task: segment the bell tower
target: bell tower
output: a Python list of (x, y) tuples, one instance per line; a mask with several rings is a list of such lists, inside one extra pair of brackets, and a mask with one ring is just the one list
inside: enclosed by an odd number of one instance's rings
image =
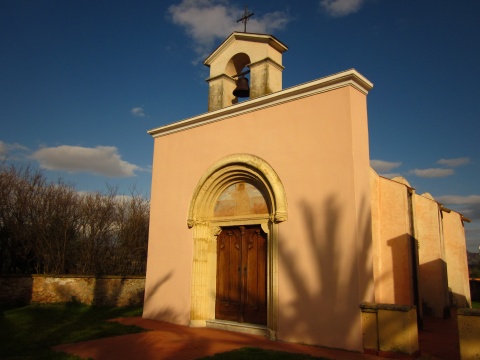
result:
[(232, 94), (236, 87), (237, 81), (241, 74), (250, 71), (250, 99), (252, 99), (278, 91), (282, 90), (282, 53), (289, 49), (272, 35), (237, 32), (233, 32), (203, 63), (210, 68), (210, 77), (206, 80), (209, 84), (209, 94), (208, 111), (214, 111), (238, 103), (238, 97)]

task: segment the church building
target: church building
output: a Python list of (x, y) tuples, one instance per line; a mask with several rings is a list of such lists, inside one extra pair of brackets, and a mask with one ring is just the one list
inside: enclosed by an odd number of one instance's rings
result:
[[(424, 314), (440, 317), (446, 316), (451, 305), (469, 307), (470, 301), (463, 222), (469, 220), (436, 202), (429, 194), (418, 195), (404, 178), (386, 179), (376, 174), (370, 167), (367, 105), (367, 95), (374, 85), (356, 70), (348, 70), (286, 89), (282, 89), (282, 55), (288, 47), (271, 35), (233, 32), (203, 63), (210, 68), (208, 102), (208, 112), (148, 131), (154, 140), (150, 225), (144, 309), (143, 317), (190, 326), (216, 328), (262, 334), (272, 339), (357, 351), (368, 349), (365, 338), (367, 319), (362, 311), (375, 308), (375, 304), (401, 305), (413, 309), (415, 325)], [(245, 95), (249, 100), (238, 101)]]

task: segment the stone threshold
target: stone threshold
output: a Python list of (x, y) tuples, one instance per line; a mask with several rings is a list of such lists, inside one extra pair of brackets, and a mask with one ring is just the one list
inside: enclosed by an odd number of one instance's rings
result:
[(206, 320), (206, 327), (229, 331), (238, 332), (256, 335), (264, 336), (271, 339), (271, 331), (265, 326), (253, 324), (244, 323), (240, 323), (236, 322), (223, 320), (214, 319), (212, 320)]

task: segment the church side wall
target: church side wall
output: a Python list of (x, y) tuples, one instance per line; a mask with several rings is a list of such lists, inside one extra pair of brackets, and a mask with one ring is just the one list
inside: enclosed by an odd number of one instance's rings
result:
[(384, 178), (379, 176), (379, 194), (378, 198), (379, 204), (379, 221), (380, 227), (376, 243), (379, 263), (375, 265), (378, 272), (375, 280), (376, 294), (376, 302), (383, 303), (406, 305), (414, 305), (411, 240), (411, 221), (407, 187), (403, 184)]
[[(375, 251), (373, 263), (375, 282), (375, 302), (404, 305), (414, 305), (414, 282), (412, 241), (417, 241), (419, 269), (418, 275), (420, 300), (426, 315), (443, 317), (449, 306), (468, 307), (470, 303), (465, 237), (461, 215), (455, 212), (440, 212), (438, 203), (430, 198), (413, 193), (410, 196), (408, 186), (399, 182), (380, 177), (372, 170), (370, 182), (371, 188), (373, 247)], [(448, 292), (449, 288), (452, 294), (450, 300)], [(413, 206), (413, 211), (408, 207)]]
[(373, 266), (375, 289), (375, 302), (380, 303), (382, 298), (383, 282), (384, 281), (381, 276), (382, 272), (381, 251), (380, 253), (381, 245), (381, 229), (380, 206), (380, 177), (374, 170), (370, 168), (371, 205), (372, 231)]
[(425, 315), (432, 315), (436, 317), (443, 317), (445, 310), (449, 306), (448, 299), (448, 289), (446, 273), (446, 265), (443, 255), (443, 234), (442, 225), (440, 221), (439, 205), (436, 201), (420, 195), (414, 195), (415, 212), (416, 238), (418, 241), (419, 265), (419, 275), (420, 291)]
[(453, 297), (450, 305), (458, 307), (470, 307), (471, 301), (469, 283), (468, 266), (466, 254), (466, 246), (464, 228), (460, 213), (453, 212), (442, 212), (443, 218), (443, 223), (445, 250), (445, 258), (447, 265), (448, 285)]
[(277, 173), (285, 188), (288, 204), (288, 220), (279, 224), (278, 295), (279, 306), (277, 335), (280, 340), (299, 342), (362, 351), (361, 316), (358, 303), (373, 298), (373, 278), (371, 264), (370, 238), (369, 169), (362, 166), (369, 163), (365, 96), (352, 88), (346, 87), (245, 114), (155, 139), (154, 162), (152, 181), (151, 217), (144, 317), (184, 324), (188, 324), (191, 304), (192, 258), (192, 230), (186, 226), (187, 211), (197, 182), (210, 166), (227, 155), (238, 153), (253, 154), (267, 161)]

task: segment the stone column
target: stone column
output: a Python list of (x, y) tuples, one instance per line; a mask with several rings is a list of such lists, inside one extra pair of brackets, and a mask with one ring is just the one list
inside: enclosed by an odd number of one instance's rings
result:
[(209, 223), (205, 222), (196, 222), (193, 227), (194, 245), (193, 271), (192, 278), (192, 303), (190, 321), (191, 326), (195, 326), (200, 327), (205, 325), (206, 320), (213, 319), (215, 315), (215, 305), (216, 282), (216, 236), (220, 233), (221, 229), (216, 227), (212, 229)]
[(250, 87), (250, 97), (251, 99), (282, 90), (282, 71), (285, 68), (269, 58), (267, 58), (249, 65), (251, 82)]
[(233, 91), (236, 86), (236, 81), (232, 78), (225, 74), (221, 75), (207, 79), (207, 81), (209, 84), (209, 94), (208, 111), (214, 111), (231, 105), (237, 103), (237, 98), (233, 95)]

